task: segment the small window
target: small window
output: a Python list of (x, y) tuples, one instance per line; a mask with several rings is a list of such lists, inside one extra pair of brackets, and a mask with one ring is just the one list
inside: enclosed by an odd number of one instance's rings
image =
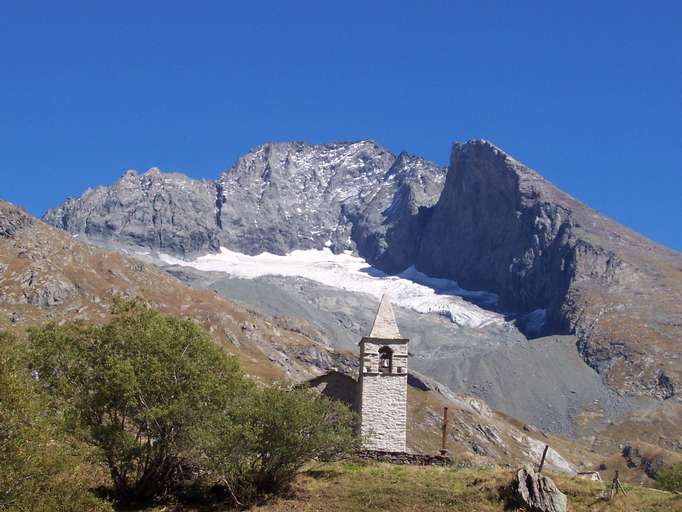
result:
[(388, 374), (392, 373), (392, 363), (393, 351), (388, 347), (382, 347), (379, 351), (379, 369), (380, 373)]

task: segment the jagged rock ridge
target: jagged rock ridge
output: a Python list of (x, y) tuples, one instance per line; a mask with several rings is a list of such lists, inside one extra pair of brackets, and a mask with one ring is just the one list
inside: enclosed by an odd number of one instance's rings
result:
[(410, 222), (411, 216), (421, 208), (433, 205), (439, 197), (445, 178), (445, 168), (403, 152), (397, 157), (371, 140), (348, 143), (313, 145), (301, 143), (273, 143), (260, 146), (242, 157), (215, 182), (193, 180), (179, 173), (164, 174), (154, 168), (141, 175), (129, 170), (112, 186), (89, 189), (77, 199), (70, 198), (57, 208), (49, 210), (43, 218), (48, 223), (100, 243), (110, 241), (120, 244), (186, 256), (217, 249), (221, 245), (248, 254), (256, 254), (265, 251), (281, 255), (296, 249), (329, 247), (336, 252), (362, 247), (362, 253), (369, 253), (379, 259), (390, 243), (393, 228)]
[(192, 179), (180, 173), (162, 173), (156, 167), (142, 174), (130, 170), (125, 172), (121, 178), (110, 187), (100, 186), (88, 189), (77, 199), (69, 198), (57, 208), (49, 210), (43, 218), (47, 223), (75, 234), (83, 235), (92, 240), (103, 241), (113, 240), (121, 244), (135, 247), (161, 249), (176, 254), (190, 254), (204, 250), (214, 250), (219, 248), (215, 213), (216, 195), (216, 185), (212, 182)]

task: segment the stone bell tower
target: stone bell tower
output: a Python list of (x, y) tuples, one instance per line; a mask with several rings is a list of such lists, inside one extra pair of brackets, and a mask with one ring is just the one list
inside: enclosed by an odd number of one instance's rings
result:
[(366, 436), (365, 449), (399, 452), (406, 452), (406, 422), (408, 359), (408, 339), (401, 337), (389, 299), (385, 294), (382, 299), (370, 333), (360, 341), (359, 402), (359, 409), (361, 420), (361, 435)]

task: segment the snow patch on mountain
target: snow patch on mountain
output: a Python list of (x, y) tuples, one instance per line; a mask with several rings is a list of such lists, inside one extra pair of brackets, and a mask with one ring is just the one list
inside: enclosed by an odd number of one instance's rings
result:
[(295, 250), (283, 256), (265, 252), (252, 257), (223, 247), (219, 253), (209, 254), (187, 261), (165, 254), (158, 256), (165, 264), (187, 266), (203, 271), (223, 272), (233, 277), (252, 279), (269, 275), (305, 278), (329, 286), (353, 292), (367, 293), (379, 299), (385, 294), (389, 295), (395, 304), (424, 314), (431, 313), (445, 316), (457, 325), (477, 328), (507, 322), (502, 314), (486, 310), (464, 299), (468, 298), (480, 304), (493, 305), (497, 302), (497, 296), (491, 292), (463, 290), (455, 281), (431, 277), (411, 267), (396, 275), (389, 275), (369, 265), (365, 259), (354, 255), (349, 251), (337, 254), (326, 248), (319, 250)]

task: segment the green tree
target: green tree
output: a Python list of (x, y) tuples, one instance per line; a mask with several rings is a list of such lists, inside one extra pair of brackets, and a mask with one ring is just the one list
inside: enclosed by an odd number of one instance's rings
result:
[(24, 347), (8, 334), (0, 332), (0, 510), (15, 511), (83, 511), (110, 510), (110, 505), (99, 500), (89, 491), (91, 466), (87, 464), (88, 450), (59, 428), (59, 418), (52, 415), (45, 399), (38, 391), (25, 366)]
[(658, 487), (664, 490), (675, 492), (682, 492), (682, 463), (677, 463), (659, 470), (656, 478)]
[(210, 417), (229, 409), (234, 397), (245, 392), (248, 386), (235, 359), (212, 343), (207, 333), (192, 322), (163, 315), (137, 300), (115, 302), (112, 321), (101, 327), (76, 322), (63, 325), (50, 324), (30, 332), (33, 365), (42, 381), (56, 399), (55, 403), (66, 410), (70, 425), (81, 433), (88, 442), (99, 448), (109, 468), (115, 489), (123, 500), (143, 500), (168, 491), (182, 457), (191, 445), (193, 433)]
[(290, 389), (279, 386), (256, 388), (241, 400), (239, 406), (214, 419), (213, 425), (207, 426), (197, 444), (202, 453), (204, 463), (225, 483), (237, 504), (243, 506), (251, 504), (266, 495), (279, 493), (288, 487), (303, 464), (314, 458), (323, 459), (334, 457), (350, 450), (356, 443), (353, 426), (355, 417), (346, 406), (323, 397), (314, 391), (306, 389)]

